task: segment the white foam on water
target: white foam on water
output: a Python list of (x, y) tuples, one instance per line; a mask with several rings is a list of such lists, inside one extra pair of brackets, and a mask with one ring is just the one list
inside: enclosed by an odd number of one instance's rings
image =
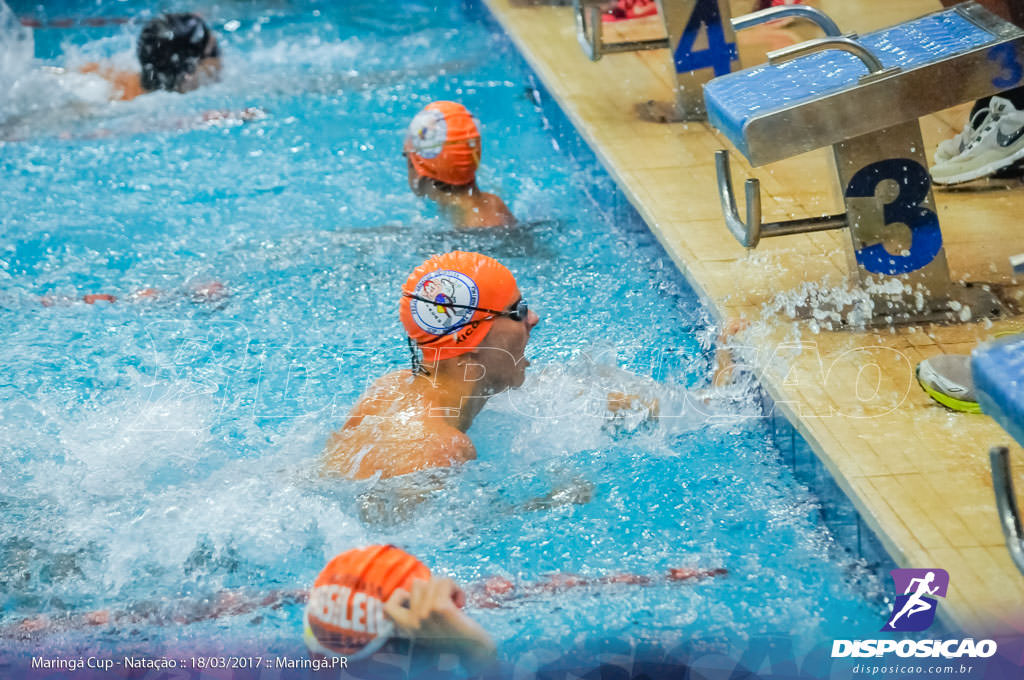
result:
[(0, 0), (0, 90), (5, 94), (0, 100), (0, 138), (17, 139), (27, 136), (29, 130), (67, 123), (75, 118), (107, 104), (111, 94), (110, 84), (96, 75), (78, 73), (73, 70), (43, 66), (34, 56), (34, 37), (31, 28), (21, 25), (16, 15)]

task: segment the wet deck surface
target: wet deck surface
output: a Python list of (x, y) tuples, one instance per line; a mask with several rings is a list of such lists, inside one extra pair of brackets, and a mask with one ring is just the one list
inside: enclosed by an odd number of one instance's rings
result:
[[(900, 566), (945, 568), (950, 574), (950, 591), (943, 608), (953, 623), (976, 635), (1024, 632), (1024, 579), (1009, 557), (996, 513), (988, 457), (990, 446), (1011, 443), (1010, 437), (988, 417), (952, 413), (931, 401), (918, 387), (912, 371), (919, 360), (940, 353), (967, 353), (978, 343), (1006, 330), (1024, 330), (1024, 317), (951, 326), (923, 325), (878, 331), (823, 331), (786, 315), (785, 305), (806, 282), (832, 287), (847, 279), (850, 245), (846, 230), (770, 238), (748, 253), (727, 233), (718, 202), (713, 156), (716, 149), (730, 149), (736, 187), (751, 175), (760, 178), (765, 221), (842, 211), (828, 148), (752, 170), (730, 144), (705, 123), (659, 124), (640, 121), (634, 113), (635, 102), (671, 99), (671, 75), (667, 50), (610, 55), (595, 63), (586, 60), (576, 40), (571, 7), (511, 6), (508, 0), (485, 0), (543, 82), (700, 295), (721, 320), (744, 316), (752, 325), (738, 339), (768, 392), (806, 439)], [(1015, 181), (960, 191), (935, 191), (952, 278), (1017, 288), (1007, 257), (1024, 251), (1024, 184)], [(846, 31), (866, 32), (942, 8), (937, 0), (821, 0), (818, 4)], [(745, 37), (740, 47), (745, 66), (761, 62), (764, 52), (794, 39), (816, 37), (808, 27), (794, 26), (791, 35), (777, 31)], [(929, 160), (937, 143), (961, 129), (970, 103), (921, 119)], [(664, 32), (658, 17), (609, 25), (605, 39), (655, 37)], [(1024, 453), (1012, 446), (1017, 489), (1024, 489)], [(752, 2), (734, 2), (736, 16)]]

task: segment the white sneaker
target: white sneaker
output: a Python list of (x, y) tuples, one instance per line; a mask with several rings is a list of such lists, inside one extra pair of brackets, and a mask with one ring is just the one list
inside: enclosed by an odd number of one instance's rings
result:
[(988, 106), (973, 113), (969, 118), (963, 130), (952, 137), (939, 143), (934, 154), (934, 160), (935, 164), (945, 163), (963, 152), (968, 145), (988, 121), (991, 112)]
[(935, 164), (940, 164), (950, 160), (961, 153), (966, 144), (964, 140), (969, 136), (970, 129), (970, 122), (964, 130), (953, 137), (942, 141), (937, 146), (933, 158)]
[[(930, 169), (934, 183), (944, 185), (963, 183), (991, 175), (1013, 164), (1024, 157), (1024, 111), (1018, 111), (1011, 102), (995, 95), (991, 99), (988, 107), (977, 112), (968, 126), (960, 135), (939, 145), (936, 151), (936, 164)], [(960, 152), (948, 158), (940, 158), (940, 154), (944, 155), (952, 152), (957, 147)], [(958, 140), (959, 144), (955, 148), (953, 143)]]

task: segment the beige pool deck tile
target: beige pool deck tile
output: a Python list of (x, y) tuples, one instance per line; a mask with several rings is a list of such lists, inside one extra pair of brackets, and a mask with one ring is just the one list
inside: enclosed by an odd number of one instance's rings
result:
[(913, 531), (920, 544), (927, 550), (954, 547), (939, 528), (936, 519), (923, 512), (916, 497), (918, 489), (915, 483), (919, 481), (915, 475), (894, 474), (871, 478), (872, 482), (877, 491), (883, 495), (893, 511), (903, 517), (914, 517)]
[[(788, 319), (785, 302), (805, 285), (836, 286), (849, 279), (850, 237), (842, 230), (764, 239), (755, 251), (742, 249), (723, 226), (714, 168), (714, 151), (727, 149), (742, 210), (742, 183), (753, 176), (760, 180), (765, 220), (829, 214), (842, 210), (830, 150), (823, 149), (754, 169), (721, 134), (702, 123), (660, 125), (635, 118), (636, 102), (672, 99), (667, 50), (607, 55), (593, 64), (578, 47), (570, 7), (510, 7), (508, 0), (485, 0), (545, 85), (713, 313), (720, 318), (743, 316), (753, 324), (741, 337), (764, 388), (814, 450), (900, 567), (942, 567), (951, 573), (951, 592), (943, 611), (952, 624), (975, 634), (1024, 632), (1024, 579), (1011, 562), (996, 514), (987, 449), (1011, 438), (987, 417), (951, 413), (935, 403), (917, 386), (913, 369), (920, 360), (944, 352), (967, 352), (1002, 329), (1024, 329), (1021, 317), (948, 326), (927, 324), (888, 330), (819, 332), (808, 322)], [(1023, 280), (1013, 278), (1007, 256), (1024, 251), (1024, 184), (983, 183), (968, 190), (934, 192), (953, 278), (1005, 286), (1005, 297), (1024, 301)], [(941, 8), (938, 0), (819, 0), (818, 4), (845, 30), (864, 33)], [(938, 143), (963, 128), (970, 102), (922, 118), (922, 134), (929, 157)], [(607, 33), (625, 39), (657, 35), (662, 28), (659, 20), (615, 24)], [(1024, 490), (1024, 452), (1014, 445), (1014, 480)], [(748, 39), (739, 47), (745, 59), (760, 59), (765, 46)], [(736, 0), (733, 11), (747, 10), (749, 2)]]
[(907, 480), (907, 485), (914, 494), (914, 498), (920, 509), (925, 515), (933, 519), (937, 527), (951, 546), (983, 546), (982, 538), (965, 520), (963, 516), (955, 512), (954, 508), (956, 504), (951, 504), (949, 494), (941, 493), (931, 485), (928, 476), (924, 474), (919, 474)]
[(936, 567), (944, 569), (949, 573), (950, 583), (945, 601), (939, 609), (940, 615), (949, 623), (962, 626), (966, 622), (976, 630), (991, 625), (993, 616), (996, 612), (987, 603), (988, 597), (975, 599), (976, 594), (986, 590), (984, 581), (971, 570), (961, 550), (954, 548), (948, 549), (933, 549), (926, 558), (934, 561), (927, 564), (920, 563), (921, 568)]

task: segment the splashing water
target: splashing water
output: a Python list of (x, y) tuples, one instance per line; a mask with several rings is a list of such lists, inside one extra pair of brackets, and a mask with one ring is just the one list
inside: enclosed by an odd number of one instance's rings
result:
[[(566, 643), (608, 637), (741, 640), (784, 630), (807, 643), (878, 627), (877, 583), (839, 549), (821, 523), (816, 502), (781, 465), (751, 391), (703, 394), (711, 367), (707, 312), (593, 158), (548, 126), (526, 90), (531, 75), (507, 40), (471, 11), (404, 2), (401, 18), (376, 2), (223, 5), (209, 20), (223, 40), (224, 81), (186, 96), (160, 92), (79, 112), (47, 102), (64, 117), (29, 117), (34, 93), (11, 103), (22, 142), (3, 144), (0, 229), (0, 315), (6, 351), (0, 357), (0, 509), (0, 632), (40, 613), (57, 620), (95, 610), (157, 612), (122, 629), (101, 626), (51, 634), (47, 644), (84, 648), (235, 640), (301, 655), (301, 603), (168, 627), (158, 621), (227, 591), (253, 593), (307, 587), (332, 554), (367, 541), (397, 543), (463, 584), (497, 573), (529, 583), (550, 572), (662, 574), (674, 567), (724, 568), (729, 575), (690, 585), (614, 586), (523, 599), (503, 608), (473, 612), (512, 656), (540, 639)], [(521, 390), (494, 399), (469, 429), (480, 458), (451, 474), (406, 521), (377, 524), (360, 510), (373, 481), (353, 483), (317, 474), (325, 441), (369, 382), (409, 360), (395, 309), (400, 282), (427, 256), (455, 248), (483, 251), (507, 263), (541, 322), (530, 339), (531, 377)], [(484, 148), (480, 185), (501, 195), (526, 225), (509, 233), (467, 234), (454, 231), (407, 190), (401, 133), (414, 112), (433, 99), (462, 99), (481, 121)], [(87, 58), (132, 54), (132, 33), (116, 27), (83, 30), (68, 39)], [(651, 424), (642, 408), (609, 422), (602, 406), (610, 389), (652, 395), (671, 419)], [(17, 62), (0, 75), (18, 84), (32, 62), (31, 39), (5, 9), (4, 56)], [(263, 108), (260, 120), (203, 124), (204, 111)], [(143, 3), (88, 3), (90, 11), (143, 11)], [(86, 293), (112, 295), (118, 302), (82, 303)], [(545, 495), (566, 502), (525, 509)], [(227, 294), (208, 294), (216, 280)], [(150, 287), (160, 295), (132, 297)]]

